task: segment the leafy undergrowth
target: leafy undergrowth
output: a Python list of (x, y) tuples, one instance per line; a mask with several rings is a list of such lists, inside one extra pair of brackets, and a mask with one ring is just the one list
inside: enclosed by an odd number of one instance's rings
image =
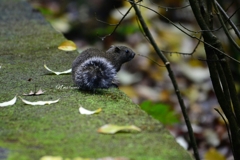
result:
[(172, 125), (177, 123), (181, 121), (178, 119), (179, 115), (176, 115), (176, 114), (171, 108), (169, 105), (159, 103), (155, 104), (154, 104), (150, 101), (143, 101), (145, 102), (141, 103), (140, 107), (150, 115), (154, 118), (158, 120), (165, 125)]

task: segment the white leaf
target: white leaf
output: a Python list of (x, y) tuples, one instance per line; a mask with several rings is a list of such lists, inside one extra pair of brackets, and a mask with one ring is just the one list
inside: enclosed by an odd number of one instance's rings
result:
[(0, 107), (4, 107), (14, 105), (17, 99), (16, 95), (12, 100), (1, 103), (0, 102)]
[(47, 64), (44, 64), (44, 67), (49, 71), (57, 75), (71, 73), (72, 71), (72, 69), (71, 69), (64, 71), (60, 72), (54, 71), (50, 69), (45, 65)]
[(80, 106), (79, 110), (80, 114), (84, 114), (89, 115), (101, 112), (102, 109), (100, 108), (94, 111), (91, 111), (86, 109), (81, 106)]
[(35, 92), (31, 91), (27, 94), (23, 93), (24, 96), (36, 96), (41, 95), (45, 93), (46, 92), (41, 90), (43, 89), (39, 89), (39, 91)]
[(52, 101), (41, 101), (31, 102), (26, 100), (20, 97), (18, 97), (22, 99), (21, 100), (26, 104), (33, 105), (44, 105), (49, 104), (56, 103), (61, 99), (59, 99)]
[(182, 137), (177, 137), (176, 139), (177, 143), (181, 145), (183, 148), (187, 150), (188, 148), (188, 142)]

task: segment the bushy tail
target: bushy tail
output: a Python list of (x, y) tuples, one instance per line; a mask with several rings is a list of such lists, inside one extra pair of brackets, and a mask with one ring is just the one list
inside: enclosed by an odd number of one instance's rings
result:
[(115, 81), (116, 75), (116, 70), (112, 64), (107, 59), (100, 57), (92, 57), (83, 62), (82, 64), (77, 67), (77, 70), (76, 70), (74, 79), (75, 83), (79, 88), (79, 89), (86, 90), (94, 90), (98, 88), (108, 88), (112, 86), (113, 81)]

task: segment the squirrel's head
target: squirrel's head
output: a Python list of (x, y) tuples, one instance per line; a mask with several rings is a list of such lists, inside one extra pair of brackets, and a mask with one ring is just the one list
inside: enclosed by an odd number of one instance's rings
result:
[(116, 54), (116, 56), (113, 56), (117, 59), (123, 63), (127, 62), (133, 59), (135, 55), (135, 53), (129, 48), (125, 46), (115, 46), (113, 45), (106, 51), (107, 53)]

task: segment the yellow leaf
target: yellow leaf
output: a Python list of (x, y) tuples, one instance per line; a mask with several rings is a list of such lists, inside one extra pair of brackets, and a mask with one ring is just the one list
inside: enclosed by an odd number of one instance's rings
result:
[(226, 158), (214, 148), (211, 148), (205, 153), (204, 158), (206, 160), (226, 160)]
[(92, 160), (94, 159), (86, 158), (77, 157), (72, 160)]
[(59, 51), (60, 50), (69, 51), (73, 51), (77, 49), (75, 48), (77, 48), (75, 43), (73, 41), (67, 40), (63, 42), (58, 46)]
[(107, 134), (115, 134), (116, 132), (130, 130), (139, 131), (140, 133), (141, 129), (133, 125), (125, 126), (120, 126), (111, 124), (107, 124), (103, 126), (98, 129), (99, 134), (100, 133)]
[(41, 160), (63, 160), (63, 158), (59, 156), (44, 156), (39, 159)]

